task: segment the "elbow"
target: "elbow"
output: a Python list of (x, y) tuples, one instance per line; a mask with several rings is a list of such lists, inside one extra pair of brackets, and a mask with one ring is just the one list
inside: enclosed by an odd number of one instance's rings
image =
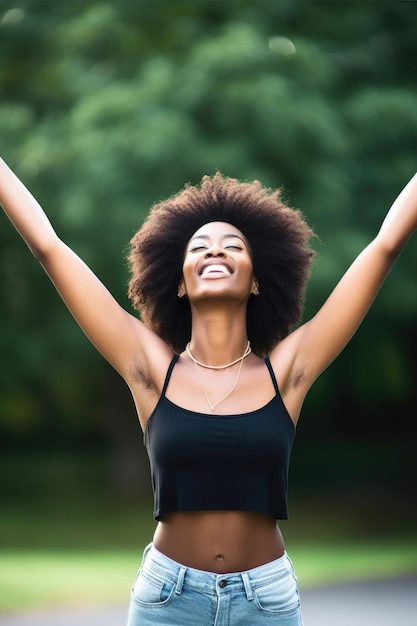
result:
[(402, 240), (394, 239), (387, 237), (377, 237), (374, 242), (378, 249), (380, 253), (384, 258), (387, 265), (391, 267), (402, 251), (406, 243), (407, 239)]
[(34, 243), (29, 242), (28, 244), (29, 248), (34, 256), (39, 262), (41, 265), (46, 266), (48, 263), (49, 259), (53, 256), (56, 249), (60, 242), (59, 238), (55, 234), (52, 236), (45, 237), (45, 238)]

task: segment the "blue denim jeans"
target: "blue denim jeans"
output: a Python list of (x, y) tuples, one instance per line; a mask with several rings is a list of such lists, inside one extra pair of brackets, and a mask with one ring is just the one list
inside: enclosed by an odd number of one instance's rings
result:
[(218, 574), (190, 568), (175, 562), (158, 551), (150, 544), (145, 550), (143, 560), (132, 590), (127, 622), (127, 626), (273, 626), (302, 626), (301, 612), (297, 581), (291, 561), (286, 553), (280, 558), (259, 567), (238, 573)]

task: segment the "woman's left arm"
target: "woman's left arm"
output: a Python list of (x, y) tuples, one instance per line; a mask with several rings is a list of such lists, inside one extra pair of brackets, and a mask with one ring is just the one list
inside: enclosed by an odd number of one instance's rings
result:
[(300, 327), (288, 338), (293, 356), (291, 370), (293, 374), (292, 379), (300, 381), (306, 392), (316, 379), (344, 348), (355, 332), (368, 311), (391, 267), (410, 237), (417, 229), (417, 173), (402, 191), (391, 207), (375, 239), (363, 250), (350, 267), (319, 311), (312, 319)]

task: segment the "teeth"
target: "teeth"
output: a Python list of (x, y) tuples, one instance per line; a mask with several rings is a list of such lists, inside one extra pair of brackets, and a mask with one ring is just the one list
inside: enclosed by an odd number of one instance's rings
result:
[(225, 275), (230, 275), (230, 271), (226, 266), (219, 264), (211, 264), (203, 269), (202, 276), (212, 273), (221, 273)]

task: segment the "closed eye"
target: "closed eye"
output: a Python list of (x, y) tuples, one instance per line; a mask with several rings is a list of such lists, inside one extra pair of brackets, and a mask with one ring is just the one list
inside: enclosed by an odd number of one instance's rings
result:
[(190, 252), (193, 252), (201, 250), (207, 249), (207, 246), (202, 245), (198, 245), (189, 249)]

